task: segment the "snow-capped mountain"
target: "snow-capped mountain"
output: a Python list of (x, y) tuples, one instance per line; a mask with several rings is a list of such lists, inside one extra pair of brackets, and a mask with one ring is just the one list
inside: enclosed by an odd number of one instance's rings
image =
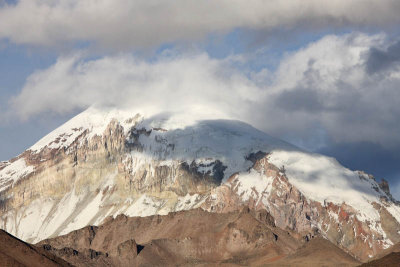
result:
[(229, 120), (213, 120), (189, 113), (148, 115), (133, 111), (89, 108), (46, 136), (18, 157), (0, 164), (0, 227), (23, 240), (34, 242), (64, 234), (87, 225), (97, 225), (106, 221), (108, 217), (123, 214), (130, 216), (145, 216), (198, 208), (214, 212), (223, 212), (241, 209), (244, 205), (256, 209), (266, 209), (274, 218), (277, 226), (298, 233), (299, 238), (308, 239), (315, 235), (321, 235), (361, 259), (366, 259), (400, 241), (400, 207), (391, 196), (386, 183), (377, 183), (372, 176), (344, 168), (335, 159), (303, 151), (287, 143), (272, 137), (242, 122)]

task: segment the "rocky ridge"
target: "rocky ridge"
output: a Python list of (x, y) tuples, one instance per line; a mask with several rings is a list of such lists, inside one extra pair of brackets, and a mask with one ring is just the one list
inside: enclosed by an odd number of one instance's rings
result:
[(264, 210), (256, 211), (244, 208), (239, 211), (224, 213), (211, 213), (198, 209), (170, 213), (166, 215), (160, 215), (130, 218), (122, 215), (110, 219), (98, 227), (89, 226), (55, 238), (41, 241), (37, 246), (51, 252), (77, 266), (191, 266), (195, 265), (208, 266), (244, 266), (274, 265), (283, 266), (295, 260), (297, 266), (310, 266), (309, 262), (321, 262), (326, 261), (326, 253), (332, 254), (331, 261), (324, 266), (357, 266), (359, 262), (323, 238), (316, 238), (306, 244), (294, 237), (290, 231), (285, 231), (274, 225), (274, 217)]
[(24, 242), (18, 239), (4, 231), (0, 229), (0, 266), (15, 267), (72, 267), (72, 265), (60, 258), (40, 247), (35, 246)]

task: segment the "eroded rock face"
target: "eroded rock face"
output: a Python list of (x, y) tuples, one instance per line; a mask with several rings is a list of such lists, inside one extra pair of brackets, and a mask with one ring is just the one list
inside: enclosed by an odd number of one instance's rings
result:
[[(113, 119), (112, 115), (100, 116), (101, 120), (93, 120), (91, 113), (74, 119), (16, 158), (0, 164), (0, 227), (26, 241), (37, 242), (46, 238), (58, 236), (89, 225), (99, 225), (121, 214), (132, 216), (166, 215), (170, 212), (200, 208), (213, 212), (222, 213), (241, 210), (245, 206), (259, 211), (260, 220), (272, 221), (276, 226), (291, 231), (296, 238), (306, 241), (317, 235), (322, 235), (364, 261), (400, 239), (399, 231), (400, 209), (394, 202), (386, 185), (379, 185), (367, 175), (350, 171), (337, 164), (329, 165), (326, 172), (339, 181), (338, 186), (346, 187), (346, 181), (353, 179), (352, 189), (364, 201), (359, 205), (339, 201), (328, 197), (322, 201), (321, 197), (317, 198), (301, 182), (297, 175), (295, 166), (272, 163), (271, 156), (281, 153), (276, 151), (295, 151), (296, 157), (311, 158), (317, 162), (331, 162), (325, 158), (297, 151), (293, 146), (272, 138), (247, 125), (232, 121), (206, 121), (174, 128), (165, 119), (149, 121), (138, 115)], [(321, 183), (317, 172), (309, 173), (317, 183)], [(373, 212), (375, 217), (365, 215), (364, 207)], [(134, 243), (121, 245), (120, 252)], [(322, 189), (329, 191), (329, 187), (322, 183)], [(260, 211), (267, 211), (272, 217), (265, 215)], [(98, 255), (101, 262), (103, 256)]]
[(18, 239), (4, 231), (0, 229), (0, 266), (25, 267), (60, 267), (58, 266), (67, 267), (72, 267), (72, 265), (60, 258), (49, 252), (45, 249), (26, 243)]
[(273, 216), (278, 227), (296, 232), (300, 238), (308, 241), (315, 236), (322, 235), (335, 244), (341, 247), (360, 260), (367, 260), (370, 255), (375, 255), (389, 246), (389, 242), (398, 243), (400, 224), (386, 209), (384, 205), (374, 204), (380, 213), (380, 225), (374, 225), (369, 221), (360, 221), (357, 217), (358, 211), (343, 202), (340, 206), (330, 202), (322, 203), (311, 200), (304, 196), (297, 188), (290, 184), (285, 174), (281, 170), (268, 162), (268, 156), (255, 161), (253, 169), (270, 181), (270, 189), (263, 192), (253, 187), (250, 192), (240, 190), (240, 185), (243, 181), (239, 174), (234, 175), (223, 185), (214, 189), (209, 197), (204, 202), (201, 207), (207, 210), (215, 212), (226, 212), (236, 210), (241, 206), (245, 205), (257, 210), (266, 210)]
[[(254, 260), (262, 258), (265, 263), (287, 255), (296, 250), (303, 243), (292, 236), (290, 232), (284, 231), (274, 225), (272, 217), (265, 211), (255, 212), (247, 208), (242, 210), (229, 213), (209, 213), (199, 209), (177, 212), (162, 216), (158, 215), (154, 216), (129, 218), (124, 215), (120, 215), (100, 226), (94, 228), (88, 227), (74, 231), (69, 234), (40, 242), (37, 246), (46, 248), (77, 266), (167, 266), (176, 265), (219, 264), (225, 262), (247, 264), (251, 264)], [(89, 251), (98, 253), (92, 255)], [(258, 217), (265, 219), (258, 221)]]

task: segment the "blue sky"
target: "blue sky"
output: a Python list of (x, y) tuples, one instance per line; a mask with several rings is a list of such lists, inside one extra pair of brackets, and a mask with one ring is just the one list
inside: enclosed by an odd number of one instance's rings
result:
[[(399, 25), (400, 4), (395, 0), (371, 1), (344, 1), (328, 2), (323, 5), (318, 1), (219, 1), (154, 1), (153, 6), (145, 1), (87, 1), (83, 3), (75, 0), (57, 1), (25, 0), (21, 1), (0, 1), (0, 160), (7, 160), (19, 154), (57, 126), (93, 104), (130, 104), (130, 97), (140, 94), (142, 101), (151, 101), (167, 108), (182, 103), (174, 99), (166, 106), (164, 92), (154, 98), (154, 85), (161, 67), (177, 68), (178, 74), (170, 79), (163, 77), (168, 84), (186, 84), (182, 76), (200, 72), (209, 77), (201, 85), (178, 90), (170, 88), (179, 99), (179, 94), (197, 96), (185, 100), (220, 108), (229, 116), (246, 121), (267, 132), (309, 150), (336, 157), (341, 163), (350, 168), (364, 170), (380, 178), (388, 179), (396, 196), (400, 197), (400, 112), (398, 105), (400, 85), (400, 44)], [(218, 103), (207, 97), (218, 95)], [(134, 80), (145, 72), (146, 79)], [(216, 85), (226, 83), (223, 89)]]

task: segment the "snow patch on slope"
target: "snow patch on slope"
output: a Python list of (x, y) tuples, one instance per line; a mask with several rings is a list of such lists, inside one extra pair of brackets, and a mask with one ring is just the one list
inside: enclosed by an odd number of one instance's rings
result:
[(123, 213), (128, 216), (134, 217), (135, 216), (142, 216), (140, 217), (155, 215), (156, 213), (157, 215), (159, 210), (163, 207), (166, 202), (166, 200), (153, 198), (148, 196), (144, 194), (144, 195), (140, 196), (137, 200), (133, 202), (133, 204), (128, 207)]
[[(81, 197), (76, 194), (75, 190), (73, 190), (64, 196), (56, 205), (57, 208), (54, 213), (48, 214), (51, 216), (44, 223), (39, 235), (36, 238), (36, 240), (40, 240), (46, 238), (50, 236), (57, 231), (60, 226), (66, 221), (68, 217), (70, 217), (81, 200)], [(61, 233), (66, 233), (65, 231)]]
[(178, 201), (174, 209), (176, 211), (188, 210), (197, 208), (198, 207), (204, 202), (205, 198), (204, 196), (200, 196), (199, 194), (192, 194), (194, 195), (187, 194), (186, 196), (182, 197), (178, 197)]
[(309, 199), (320, 202), (322, 204), (329, 202), (339, 205), (345, 203), (357, 210), (357, 218), (361, 221), (365, 221), (376, 222), (380, 220), (379, 212), (372, 206), (372, 202), (381, 203), (380, 196), (385, 196), (385, 194), (374, 180), (358, 172), (350, 170), (342, 166), (333, 158), (328, 157), (316, 154), (304, 153), (293, 151), (275, 151), (269, 155), (269, 162), (279, 167), (284, 166), (289, 181), (295, 186)]
[(99, 211), (101, 207), (103, 194), (102, 192), (99, 192), (94, 198), (77, 216), (65, 227), (61, 233), (61, 234), (65, 234), (77, 229), (84, 227), (90, 223), (90, 222), (95, 216)]
[(400, 223), (400, 207), (397, 205), (393, 203), (389, 204), (391, 205), (385, 207), (388, 212)]
[(33, 172), (35, 167), (27, 165), (25, 160), (23, 159), (25, 158), (19, 158), (19, 159), (11, 163), (5, 167), (1, 170), (0, 171), (0, 192), (6, 189), (16, 183), (17, 181)]
[(53, 202), (49, 200), (41, 201), (35, 199), (32, 204), (25, 208), (25, 211), (21, 213), (21, 217), (19, 221), (18, 227), (15, 234), (20, 238), (24, 240), (28, 239), (32, 236), (39, 236), (41, 231), (41, 227), (43, 222), (47, 216), (53, 206)]
[(233, 190), (237, 190), (237, 194), (240, 196), (243, 201), (247, 201), (251, 198), (258, 200), (263, 196), (267, 197), (270, 195), (272, 188), (272, 184), (274, 180), (274, 177), (269, 177), (265, 175), (260, 173), (253, 169), (246, 173), (240, 173), (234, 181), (236, 184)]
[(1, 228), (22, 239), (29, 242), (34, 243), (51, 236), (57, 232), (72, 214), (81, 200), (81, 197), (77, 196), (74, 190), (67, 194), (60, 200), (56, 201), (50, 198), (46, 199), (35, 200), (28, 205), (18, 210), (13, 210), (8, 212), (2, 216), (1, 224)]

